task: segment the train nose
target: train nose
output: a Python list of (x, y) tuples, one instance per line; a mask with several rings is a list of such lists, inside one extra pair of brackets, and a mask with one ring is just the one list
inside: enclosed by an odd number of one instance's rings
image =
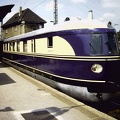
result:
[(103, 67), (99, 64), (94, 64), (94, 66), (93, 64), (91, 68), (92, 72), (97, 73), (101, 73), (103, 71)]

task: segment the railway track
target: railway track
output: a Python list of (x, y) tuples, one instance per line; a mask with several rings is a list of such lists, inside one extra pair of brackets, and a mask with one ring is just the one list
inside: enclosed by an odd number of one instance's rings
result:
[(120, 120), (120, 96), (118, 100), (115, 100), (110, 102), (113, 107), (114, 108), (110, 110), (110, 112), (109, 110), (107, 114), (115, 118)]
[(118, 120), (120, 120), (120, 95), (119, 98), (112, 100), (104, 102), (98, 103), (84, 103), (87, 104), (92, 107), (104, 113), (108, 114), (108, 115), (113, 117), (117, 119)]

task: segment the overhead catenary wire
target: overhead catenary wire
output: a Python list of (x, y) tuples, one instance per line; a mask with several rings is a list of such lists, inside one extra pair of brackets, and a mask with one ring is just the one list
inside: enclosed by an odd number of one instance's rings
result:
[[(103, 15), (101, 15), (97, 12), (95, 11), (97, 10), (93, 10), (96, 15), (103, 19), (103, 20), (108, 22), (109, 20), (106, 19), (101, 16)], [(39, 3), (32, 8), (31, 7), (32, 10), (46, 2), (48, 0), (43, 0), (43, 1)], [(79, 1), (79, 3), (85, 7), (89, 10), (90, 10), (92, 9), (83, 3)], [(27, 4), (25, 3), (27, 3), (31, 0), (24, 0), (26, 1), (22, 4), (25, 5)]]
[[(43, 0), (43, 1), (33, 7), (32, 10), (41, 5), (48, 0)], [(102, 15), (98, 14), (99, 13), (94, 10), (94, 14), (95, 13), (100, 17), (104, 19), (105, 21), (109, 21), (107, 20), (102, 17)], [(81, 2), (80, 3), (89, 10), (91, 10), (91, 8)], [(26, 5), (27, 2), (31, 0), (27, 0), (22, 4), (25, 5)]]
[[(99, 13), (94, 10), (94, 14), (95, 13), (100, 17), (104, 19), (106, 21), (110, 21), (105, 19), (102, 17), (103, 16), (99, 14)], [(80, 3), (89, 10), (93, 10), (91, 8), (81, 2)]]
[(44, 0), (37, 5), (32, 8), (33, 9), (39, 6), (48, 0)]

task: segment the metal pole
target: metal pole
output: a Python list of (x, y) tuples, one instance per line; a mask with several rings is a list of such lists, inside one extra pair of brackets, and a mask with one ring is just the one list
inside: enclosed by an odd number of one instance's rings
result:
[(57, 0), (54, 0), (54, 25), (58, 23), (58, 7)]
[(1, 22), (1, 40), (3, 40), (3, 29), (2, 27), (3, 23), (3, 19)]

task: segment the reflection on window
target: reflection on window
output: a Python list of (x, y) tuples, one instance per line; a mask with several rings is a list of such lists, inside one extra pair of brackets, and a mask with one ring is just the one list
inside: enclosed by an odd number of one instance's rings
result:
[(90, 48), (91, 54), (99, 54), (97, 55), (103, 54), (103, 47), (102, 38), (102, 34), (92, 34), (92, 39), (90, 44)]
[(116, 43), (116, 35), (112, 33), (110, 35), (110, 33), (106, 36), (108, 36), (108, 42), (105, 44), (109, 47), (108, 48), (110, 54), (114, 54), (118, 53), (118, 51)]

